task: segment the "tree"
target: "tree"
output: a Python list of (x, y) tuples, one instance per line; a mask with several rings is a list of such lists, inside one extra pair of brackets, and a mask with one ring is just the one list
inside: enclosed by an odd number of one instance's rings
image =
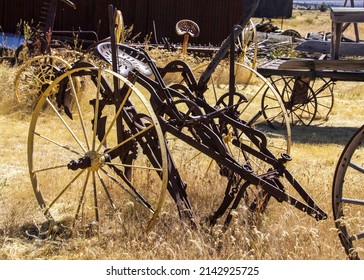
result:
[(323, 2), (319, 7), (320, 12), (325, 12), (329, 9), (328, 8), (327, 4)]

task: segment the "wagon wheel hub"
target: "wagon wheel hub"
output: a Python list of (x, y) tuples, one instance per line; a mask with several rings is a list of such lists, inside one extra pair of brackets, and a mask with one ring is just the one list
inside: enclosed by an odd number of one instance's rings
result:
[(101, 155), (94, 151), (88, 151), (85, 156), (76, 160), (72, 160), (67, 164), (68, 169), (75, 170), (73, 171), (80, 169), (87, 169), (90, 171), (96, 171), (100, 169), (105, 163), (107, 161), (108, 155)]

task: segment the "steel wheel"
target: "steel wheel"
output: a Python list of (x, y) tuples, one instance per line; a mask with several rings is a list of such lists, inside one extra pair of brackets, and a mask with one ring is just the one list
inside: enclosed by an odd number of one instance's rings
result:
[(15, 91), (15, 97), (18, 102), (26, 105), (32, 108), (36, 105), (39, 97), (60, 73), (61, 70), (71, 69), (71, 65), (65, 60), (59, 57), (55, 56), (45, 55), (37, 56), (29, 60), (21, 66), (17, 73), (14, 81)]
[[(291, 147), (291, 134), (289, 120), (279, 95), (267, 80), (254, 70), (245, 65), (237, 63), (235, 74), (235, 85), (236, 91), (233, 97), (233, 105), (229, 113), (234, 115), (233, 118), (238, 118), (251, 127), (265, 134), (267, 141), (267, 147), (278, 159), (282, 153), (289, 154)], [(215, 195), (210, 199), (216, 203), (211, 207), (215, 210), (225, 192), (225, 188), (230, 188), (232, 192), (237, 191), (244, 182), (239, 174), (233, 174), (202, 154), (185, 147), (176, 141), (170, 141), (173, 154), (175, 161), (183, 165), (188, 177), (197, 170), (202, 181), (209, 179), (206, 183), (200, 184), (198, 188), (201, 192), (202, 185), (210, 186), (212, 181), (216, 188), (211, 195)], [(218, 126), (220, 130), (223, 145), (230, 156), (238, 162), (240, 166), (245, 166), (257, 174), (265, 174), (271, 166), (251, 153), (247, 152), (243, 146), (247, 146), (259, 153), (261, 148), (252, 142), (248, 135), (228, 124), (220, 122)], [(228, 72), (228, 65), (220, 65), (212, 76), (208, 85), (209, 89), (204, 95), (207, 103), (219, 110), (223, 110), (229, 107), (229, 75), (223, 72)], [(250, 185), (242, 197), (244, 203), (251, 211), (260, 213), (265, 210), (270, 196), (259, 187)], [(267, 100), (267, 108), (277, 113), (269, 119), (262, 115), (261, 104), (264, 91), (271, 98)], [(272, 128), (268, 123), (277, 121), (281, 124), (276, 128)], [(186, 95), (185, 99), (193, 100), (193, 96)], [(241, 217), (239, 221), (244, 221), (245, 217)], [(202, 114), (195, 110), (196, 115)], [(214, 77), (219, 76), (218, 82)], [(196, 183), (191, 181), (190, 186)], [(190, 111), (195, 107), (190, 106)]]
[(364, 126), (362, 126), (352, 137), (347, 144), (344, 149), (337, 164), (333, 184), (332, 203), (335, 225), (338, 231), (341, 242), (350, 259), (364, 259), (364, 220), (362, 215), (364, 208), (364, 194), (363, 190), (364, 168)]
[(306, 82), (305, 78), (290, 78), (287, 80), (284, 78), (279, 78), (273, 82), (275, 86), (275, 88), (279, 88), (279, 85), (282, 81), (284, 84), (283, 88), (280, 94), (285, 108), (292, 124), (302, 124), (308, 126), (315, 118), (318, 106), (316, 96), (309, 84), (309, 82)]
[[(291, 146), (291, 132), (289, 119), (283, 103), (280, 96), (273, 86), (261, 75), (253, 69), (243, 64), (237, 63), (235, 71), (235, 86), (236, 92), (233, 104), (239, 104), (233, 107), (240, 119), (244, 121), (253, 127), (264, 133), (268, 140), (268, 147), (275, 156), (279, 157), (281, 153), (290, 154)], [(229, 106), (229, 79), (227, 74), (223, 81), (220, 75), (218, 88), (214, 87), (214, 94), (209, 94), (209, 103), (214, 103), (219, 108), (225, 107)], [(271, 123), (280, 123), (272, 129)], [(245, 77), (250, 77), (247, 81)], [(264, 105), (262, 108), (262, 101)]]
[[(235, 70), (235, 89), (236, 93), (234, 94), (232, 112), (251, 127), (264, 134), (267, 141), (266, 147), (276, 158), (280, 158), (282, 154), (290, 154), (291, 148), (291, 131), (288, 116), (279, 95), (273, 86), (261, 75), (255, 70), (244, 64), (236, 63)], [(265, 152), (263, 147), (259, 147), (248, 136), (237, 129), (228, 125), (223, 132), (223, 138), (229, 152), (236, 161), (242, 166), (244, 166), (256, 174), (265, 174), (271, 167), (269, 164), (252, 154), (255, 152), (247, 152), (243, 145), (245, 145), (258, 152)], [(261, 213), (265, 211), (270, 197), (265, 191), (258, 186), (250, 185), (244, 193), (243, 198), (246, 206), (252, 211), (256, 213)], [(229, 75), (225, 74), (225, 80), (221, 74), (217, 86), (214, 91), (214, 98), (218, 96), (215, 107), (219, 109), (229, 107)], [(270, 124), (278, 121), (280, 125), (273, 128)], [(238, 182), (242, 179), (238, 176), (231, 182)], [(265, 99), (264, 109), (260, 106)], [(269, 117), (262, 112), (269, 111)]]
[[(53, 82), (41, 96), (33, 114), (28, 137), (28, 160), (30, 176), (36, 199), (47, 217), (51, 222), (78, 233), (89, 233), (93, 227), (110, 226), (110, 217), (117, 214), (126, 224), (131, 218), (148, 230), (156, 223), (165, 197), (168, 178), (166, 149), (162, 132), (158, 121), (150, 105), (136, 87), (123, 77), (111, 71), (93, 67), (86, 67), (67, 71)], [(63, 112), (53, 104), (51, 100), (55, 92), (61, 92), (64, 88), (65, 97), (74, 99), (76, 106), (70, 111)], [(82, 101), (78, 99), (79, 93), (73, 82), (75, 76), (80, 78), (84, 86)], [(47, 104), (47, 114), (43, 113), (44, 104)], [(120, 91), (115, 90), (114, 84), (119, 84)]]

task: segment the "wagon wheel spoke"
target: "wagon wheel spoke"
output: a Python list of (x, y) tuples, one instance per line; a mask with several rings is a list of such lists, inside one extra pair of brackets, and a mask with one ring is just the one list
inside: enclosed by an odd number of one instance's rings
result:
[(38, 99), (48, 86), (52, 83), (55, 78), (56, 74), (55, 72), (59, 71), (61, 69), (70, 69), (72, 65), (62, 58), (57, 56), (41, 55), (33, 58), (24, 63), (19, 69), (14, 80), (14, 84), (15, 98), (19, 103), (29, 108), (33, 109), (35, 106)]
[(315, 110), (315, 106), (316, 108), (315, 102), (310, 102), (306, 103), (308, 104), (295, 105), (290, 112), (291, 112), (294, 122), (306, 125), (309, 125), (314, 119), (316, 113)]
[(51, 143), (61, 148), (71, 152), (77, 155), (81, 156), (81, 152), (77, 151), (78, 150), (73, 149), (65, 144), (63, 143), (58, 142), (57, 140), (53, 140), (53, 139), (40, 134), (37, 132), (36, 131), (32, 132), (34, 135), (39, 137), (40, 138), (41, 138), (47, 142)]
[(90, 172), (88, 171), (82, 188), (80, 197), (78, 205), (76, 211), (74, 221), (72, 225), (74, 227), (76, 226), (76, 222), (79, 218), (79, 214), (81, 209), (84, 202), (85, 194), (88, 183), (89, 178), (90, 176)]
[[(121, 170), (115, 168), (116, 167), (110, 166), (113, 167), (112, 170), (116, 171), (116, 173), (117, 177), (121, 179), (124, 183), (124, 184), (123, 184), (108, 172), (106, 170), (102, 169), (101, 169), (103, 173), (112, 180), (128, 195), (136, 202), (147, 209), (153, 213), (155, 212), (155, 211), (146, 198), (144, 198), (142, 194), (133, 186), (132, 182), (129, 181), (125, 175)], [(126, 186), (124, 186), (125, 183)]]
[(90, 146), (88, 138), (86, 129), (85, 118), (83, 115), (82, 110), (80, 104), (79, 95), (77, 91), (77, 85), (75, 85), (75, 82), (74, 80), (71, 76), (67, 78), (71, 88), (71, 94), (73, 97), (75, 102), (75, 106), (79, 115), (80, 123), (82, 128), (83, 134), (85, 141), (87, 149), (88, 150), (90, 150)]
[(48, 97), (45, 98), (45, 99), (48, 104), (61, 121), (62, 123), (65, 127), (68, 133), (70, 133), (83, 152), (86, 152), (87, 150), (81, 142), (80, 140), (75, 133), (72, 128), (68, 125), (66, 120), (58, 111)]
[(104, 179), (102, 177), (100, 173), (101, 172), (97, 172), (97, 175), (100, 182), (105, 193), (106, 193), (108, 200), (110, 204), (110, 205), (114, 211), (116, 210), (116, 206), (108, 189)]
[(55, 205), (59, 200), (72, 185), (84, 172), (84, 170), (82, 170), (72, 178), (70, 182), (68, 182), (64, 188), (60, 191), (56, 197), (51, 200), (48, 207), (46, 208), (45, 213), (46, 217), (49, 213), (49, 212), (53, 205)]
[[(41, 96), (33, 113), (28, 140), (28, 161), (31, 180), (38, 203), (46, 210), (46, 218), (70, 227), (75, 232), (93, 234), (93, 227), (96, 223), (99, 232), (110, 222), (114, 212), (123, 215), (136, 215), (132, 218), (141, 224), (138, 228), (148, 230), (156, 223), (164, 202), (168, 180), (167, 155), (164, 138), (158, 120), (151, 106), (139, 90), (126, 79), (111, 71), (94, 67), (85, 67), (69, 70), (55, 79)], [(124, 91), (124, 98), (119, 106), (115, 106), (109, 99), (115, 79)], [(61, 94), (69, 94), (74, 104), (66, 110), (64, 106), (58, 108), (52, 101), (56, 93)], [(82, 88), (75, 85), (75, 77), (82, 80)], [(132, 209), (128, 206), (132, 202), (137, 202)], [(68, 92), (61, 92), (64, 88)], [(139, 126), (135, 126), (136, 121)]]
[(95, 171), (93, 171), (92, 174), (92, 178), (93, 196), (94, 203), (95, 219), (98, 226), (100, 221), (99, 212), (99, 208), (98, 204), (99, 204), (98, 200), (97, 189), (96, 179), (95, 175)]

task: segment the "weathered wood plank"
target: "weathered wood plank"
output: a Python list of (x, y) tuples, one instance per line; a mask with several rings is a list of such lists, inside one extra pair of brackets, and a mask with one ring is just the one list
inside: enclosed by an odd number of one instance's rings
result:
[(332, 71), (360, 71), (364, 70), (364, 60), (311, 60), (295, 59), (285, 61), (279, 65), (278, 69), (287, 70), (301, 69), (305, 69), (315, 71), (331, 70)]
[(330, 17), (332, 22), (337, 23), (345, 23), (349, 22), (353, 23), (364, 22), (364, 8), (356, 8), (342, 7), (340, 8), (336, 7), (332, 7)]
[(277, 76), (300, 77), (308, 77), (312, 79), (319, 77), (324, 78), (329, 78), (334, 80), (349, 81), (364, 81), (364, 60), (353, 61), (351, 60), (325, 60), (303, 59), (277, 59), (259, 66), (257, 70), (261, 74), (266, 77)]
[[(296, 50), (312, 53), (315, 53), (330, 54), (331, 42), (331, 41), (308, 40), (298, 45), (295, 49)], [(339, 51), (339, 55), (358, 56), (364, 56), (364, 43), (346, 42), (341, 42)]]

